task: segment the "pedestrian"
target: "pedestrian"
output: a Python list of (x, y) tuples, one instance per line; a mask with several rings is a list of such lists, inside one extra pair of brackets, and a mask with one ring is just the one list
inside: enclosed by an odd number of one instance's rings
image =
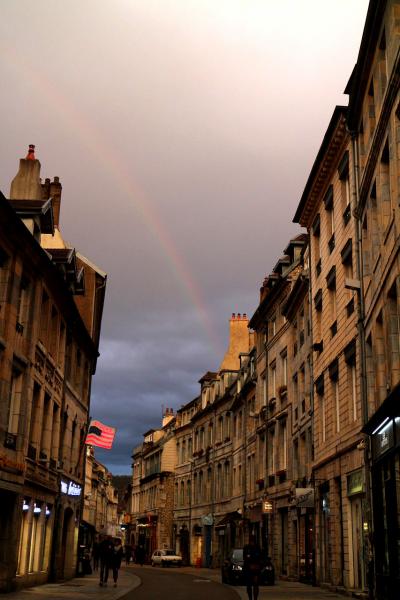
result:
[(113, 573), (114, 587), (117, 587), (118, 574), (121, 564), (123, 554), (123, 550), (121, 541), (119, 538), (115, 538), (114, 543), (111, 561), (111, 565)]
[(108, 576), (112, 558), (113, 550), (113, 545), (111, 536), (107, 535), (100, 543), (99, 551), (100, 563), (100, 577), (99, 586), (107, 586)]
[(99, 565), (99, 543), (96, 539), (93, 544), (92, 553), (93, 565), (93, 569), (94, 571), (98, 571)]
[(249, 542), (244, 548), (243, 553), (244, 566), (243, 564), (247, 592), (249, 600), (258, 600), (260, 579), (262, 567), (262, 552), (260, 546), (256, 543), (256, 539), (254, 535), (250, 535)]
[(141, 564), (139, 565), (143, 566), (145, 557), (145, 549), (143, 545), (141, 544), (139, 544), (136, 549), (136, 563)]
[(125, 555), (126, 565), (128, 566), (131, 560), (132, 556), (132, 547), (130, 544), (126, 544), (125, 547)]

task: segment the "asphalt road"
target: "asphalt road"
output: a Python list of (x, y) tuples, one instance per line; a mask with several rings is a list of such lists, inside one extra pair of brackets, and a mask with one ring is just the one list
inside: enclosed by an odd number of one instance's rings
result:
[(142, 585), (131, 592), (124, 596), (123, 600), (222, 600), (239, 600), (238, 594), (231, 588), (207, 579), (201, 578), (196, 575), (177, 573), (176, 569), (146, 568), (146, 567), (129, 569), (142, 580)]

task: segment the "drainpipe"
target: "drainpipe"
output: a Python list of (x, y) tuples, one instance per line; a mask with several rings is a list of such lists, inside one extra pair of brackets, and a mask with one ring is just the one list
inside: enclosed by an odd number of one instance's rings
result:
[[(310, 232), (308, 232), (308, 289), (309, 311), (310, 334), (311, 348), (309, 365), (310, 373), (310, 399), (311, 421), (311, 462), (314, 462), (314, 430), (315, 426), (314, 395), (314, 373), (313, 350), (314, 337), (313, 330), (312, 307), (312, 271), (311, 248), (311, 239)], [(313, 484), (314, 492), (314, 504), (312, 554), (312, 585), (316, 587), (316, 557), (315, 553), (316, 543), (316, 521), (317, 513), (315, 501), (316, 497), (315, 490), (315, 480), (313, 471), (311, 468), (311, 480)]]
[[(355, 248), (357, 275), (360, 285), (357, 291), (358, 307), (357, 331), (358, 330), (360, 353), (360, 382), (362, 417), (362, 422), (364, 426), (367, 422), (369, 417), (368, 413), (367, 380), (364, 321), (365, 317), (362, 253), (362, 230), (360, 200), (359, 192), (360, 188), (358, 141), (357, 132), (350, 132), (352, 145), (351, 145), (353, 161), (353, 202), (352, 211), (353, 215), (356, 220), (356, 241)], [(369, 436), (365, 436), (364, 441), (364, 462), (366, 493), (366, 517), (369, 533), (367, 546), (365, 555), (366, 559), (367, 581), (368, 583), (370, 565), (372, 561), (371, 537), (373, 532), (373, 515), (371, 471), (371, 440)], [(369, 593), (371, 598), (373, 597), (373, 590), (369, 589)]]

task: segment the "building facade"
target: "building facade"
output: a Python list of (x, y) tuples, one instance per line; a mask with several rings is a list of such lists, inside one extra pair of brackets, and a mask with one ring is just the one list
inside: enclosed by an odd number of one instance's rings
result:
[(93, 447), (88, 446), (85, 450), (86, 458), (83, 516), (81, 524), (82, 532), (82, 542), (87, 548), (91, 548), (99, 535), (110, 535), (114, 537), (119, 533), (118, 504), (118, 493), (112, 484), (112, 474), (102, 463), (95, 458)]
[(376, 598), (393, 600), (397, 596), (400, 582), (399, 518), (400, 510), (400, 481), (399, 336), (399, 196), (399, 144), (400, 138), (399, 105), (399, 79), (400, 3), (389, 0), (370, 3), (356, 67), (348, 86), (349, 97), (348, 126), (352, 136), (351, 150), (354, 173), (357, 183), (356, 195), (358, 226), (358, 239), (361, 261), (360, 275), (365, 369), (362, 393), (365, 418), (364, 430), (369, 436), (367, 458), (370, 475), (371, 503), (373, 519), (368, 525), (372, 530), (369, 537), (375, 573), (370, 572), (370, 587), (375, 585)]
[[(0, 458), (0, 492), (3, 524), (0, 542), (0, 590), (8, 591), (18, 586), (40, 584), (51, 578), (69, 578), (76, 572), (77, 544), (84, 476), (84, 445), (90, 398), (90, 382), (96, 366), (105, 283), (103, 276), (101, 292), (85, 290), (85, 270), (79, 268), (74, 248), (54, 248), (50, 241), (61, 237), (58, 222), (61, 196), (61, 185), (57, 179), (41, 184), (39, 163), (31, 147), (26, 159), (21, 159), (19, 170), (11, 185), (10, 200), (1, 195), (0, 260), (1, 285), (0, 290), (1, 319), (0, 326), (0, 378), (1, 392), (0, 431), (2, 448)], [(86, 327), (73, 297), (81, 294), (81, 306), (97, 312), (91, 333)]]

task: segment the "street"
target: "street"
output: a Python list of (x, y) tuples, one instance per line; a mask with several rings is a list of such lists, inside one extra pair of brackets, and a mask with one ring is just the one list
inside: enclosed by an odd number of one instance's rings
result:
[[(246, 589), (242, 586), (231, 586), (221, 584), (220, 570), (212, 569), (197, 569), (190, 567), (185, 567), (181, 569), (170, 569), (154, 568), (146, 566), (140, 567), (134, 566), (125, 570), (136, 575), (142, 581), (141, 586), (123, 596), (124, 600), (166, 600), (166, 598), (173, 597), (177, 600), (212, 600), (216, 599), (221, 600), (247, 600)], [(340, 600), (344, 597), (320, 588), (296, 582), (278, 581), (274, 587), (264, 586), (260, 587), (259, 600)]]
[(223, 585), (204, 575), (200, 576), (196, 574), (178, 572), (177, 569), (168, 569), (145, 567), (134, 568), (132, 570), (134, 574), (141, 578), (142, 585), (126, 595), (123, 600), (165, 600), (172, 597), (176, 600), (203, 600), (205, 597), (208, 600), (238, 600), (238, 596), (234, 589)]

